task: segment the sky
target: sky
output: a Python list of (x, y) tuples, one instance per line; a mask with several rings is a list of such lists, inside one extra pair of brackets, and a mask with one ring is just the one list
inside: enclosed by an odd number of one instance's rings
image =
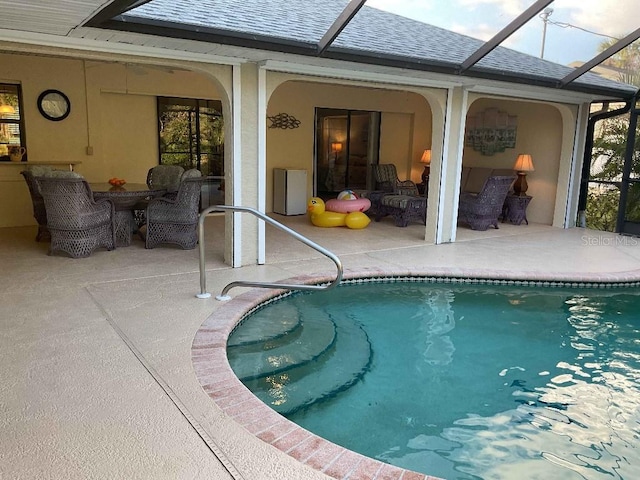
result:
[[(544, 35), (544, 59), (567, 65), (575, 61), (586, 62), (599, 53), (599, 45), (610, 37), (621, 38), (640, 27), (640, 0), (555, 0), (547, 8), (551, 9), (545, 35), (543, 19), (536, 15), (517, 32), (504, 42), (503, 46), (539, 57), (542, 53), (542, 44)], [(536, 1), (533, 0), (367, 0), (366, 5), (384, 10), (486, 41), (491, 38)]]

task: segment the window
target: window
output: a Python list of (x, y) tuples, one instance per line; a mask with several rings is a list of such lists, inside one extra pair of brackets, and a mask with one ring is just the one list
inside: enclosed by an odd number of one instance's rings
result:
[[(24, 125), (21, 113), (21, 108), (22, 102), (20, 85), (14, 84), (0, 84), (0, 160), (5, 161), (9, 161), (9, 152), (26, 152), (26, 150), (21, 150), (26, 146), (24, 130)], [(22, 158), (26, 161), (26, 153)]]

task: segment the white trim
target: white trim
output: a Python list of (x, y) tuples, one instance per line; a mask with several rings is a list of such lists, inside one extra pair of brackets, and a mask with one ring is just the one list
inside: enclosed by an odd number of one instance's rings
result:
[[(443, 237), (445, 233), (442, 228), (444, 220), (444, 212), (447, 211), (451, 214), (455, 213), (451, 221), (451, 231), (447, 232), (450, 242), (455, 242), (457, 231), (457, 214), (459, 202), (459, 197), (463, 147), (464, 145), (464, 132), (466, 121), (466, 116), (468, 105), (468, 91), (465, 87), (461, 89), (462, 94), (461, 98), (458, 139), (458, 147), (453, 158), (449, 153), (449, 146), (452, 136), (452, 122), (453, 110), (454, 88), (450, 88), (447, 93), (447, 98), (445, 116), (445, 123), (443, 145), (443, 164), (441, 168), (440, 187), (439, 192), (437, 229), (436, 234), (436, 244), (440, 244), (444, 242)], [(456, 165), (454, 178), (451, 184), (447, 181), (447, 176), (448, 166), (450, 161), (455, 161)], [(451, 189), (453, 187), (454, 193), (450, 210), (447, 207), (445, 193)]]
[(514, 84), (503, 82), (500, 86), (490, 85), (478, 84), (476, 78), (476, 83), (472, 86), (468, 86), (469, 93), (477, 93), (496, 98), (504, 99), (515, 98), (520, 100), (541, 101), (545, 101), (569, 104), (581, 104), (585, 102), (591, 102), (598, 98), (603, 97), (564, 89), (553, 90), (549, 88), (529, 86), (529, 89), (521, 88)]
[[(11, 54), (23, 51), (31, 52), (38, 51), (28, 46), (36, 46), (49, 48), (74, 49), (70, 52), (56, 52), (56, 55), (62, 56), (77, 57), (79, 51), (94, 53), (103, 53), (133, 55), (137, 56), (205, 63), (209, 64), (234, 65), (239, 65), (246, 62), (244, 59), (224, 56), (190, 52), (185, 50), (174, 50), (167, 48), (152, 47), (115, 42), (102, 41), (89, 39), (12, 30), (0, 29), (0, 42), (10, 42), (25, 45), (11, 45)], [(0, 45), (0, 50), (7, 51), (4, 46)], [(85, 58), (93, 58), (88, 54)]]
[(468, 90), (463, 87), (460, 109), (460, 117), (457, 137), (458, 139), (458, 147), (455, 158), (456, 162), (456, 168), (453, 186), (455, 190), (452, 209), (454, 214), (452, 222), (452, 229), (451, 242), (455, 242), (457, 233), (457, 219), (459, 204), (461, 175), (462, 171), (462, 162), (464, 145), (466, 121), (468, 106)]
[[(394, 69), (401, 73), (395, 74), (364, 70), (365, 66), (361, 64), (349, 63), (343, 67), (336, 67), (313, 65), (303, 63), (274, 60), (268, 60), (260, 63), (265, 68), (270, 71), (349, 80), (418, 87), (449, 88), (457, 86), (465, 88), (470, 92), (491, 95), (501, 98), (506, 98), (510, 97), (535, 101), (546, 101), (575, 104), (580, 104), (593, 101), (601, 96), (573, 91), (565, 89), (553, 89), (549, 87), (541, 87), (489, 80), (431, 72), (401, 69)], [(376, 66), (366, 64), (369, 69)]]
[[(571, 219), (572, 215), (573, 207), (577, 206), (579, 193), (581, 188), (581, 181), (582, 165), (584, 160), (586, 133), (588, 121), (589, 110), (585, 106), (585, 104), (581, 104), (578, 108), (576, 119), (574, 141), (569, 177), (569, 184), (565, 208), (563, 228), (570, 228), (575, 226), (576, 218)], [(577, 217), (577, 210), (575, 213), (575, 217)]]
[[(242, 186), (242, 169), (241, 114), (241, 67), (235, 64), (232, 68), (232, 102), (231, 106), (233, 127), (232, 174), (233, 172), (232, 193), (232, 205), (237, 206)], [(236, 268), (242, 266), (242, 217), (240, 212), (235, 212), (232, 214), (233, 238), (232, 267)]]
[(449, 126), (451, 121), (452, 106), (451, 101), (453, 94), (453, 88), (449, 88), (447, 92), (447, 96), (444, 121), (443, 145), (442, 152), (442, 163), (440, 169), (440, 179), (438, 205), (438, 210), (436, 228), (436, 236), (435, 243), (439, 244), (443, 243), (443, 229), (442, 227), (444, 219), (445, 201), (445, 190), (447, 187), (446, 165), (448, 161), (449, 150), (448, 146), (450, 135), (450, 130)]
[[(422, 78), (414, 76), (408, 76), (397, 74), (390, 74), (371, 71), (357, 70), (353, 67), (363, 68), (363, 64), (357, 64), (349, 63), (349, 65), (342, 68), (272, 60), (268, 60), (259, 64), (267, 70), (277, 72), (298, 74), (339, 79), (389, 84), (397, 85), (423, 87), (448, 88), (462, 85), (461, 81), (456, 77), (456, 81), (442, 78)], [(439, 74), (431, 73), (430, 75), (446, 77), (442, 74)], [(415, 73), (415, 72), (407, 70), (400, 70), (409, 73)], [(429, 74), (427, 71), (422, 73)]]
[[(257, 138), (258, 142), (257, 181), (257, 201), (258, 211), (265, 214), (266, 206), (266, 180), (267, 176), (266, 165), (266, 120), (267, 109), (266, 86), (266, 80), (267, 72), (262, 66), (258, 66), (258, 114), (257, 123), (258, 133)], [(258, 220), (258, 264), (263, 266), (266, 262), (266, 234), (265, 230), (266, 226), (264, 221)]]

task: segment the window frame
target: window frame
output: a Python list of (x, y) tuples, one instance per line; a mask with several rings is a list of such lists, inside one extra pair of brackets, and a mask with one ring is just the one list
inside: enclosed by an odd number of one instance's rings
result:
[[(190, 168), (196, 168), (202, 171), (202, 164), (201, 159), (204, 153), (202, 145), (202, 132), (200, 128), (200, 116), (209, 113), (202, 110), (209, 108), (219, 112), (219, 117), (224, 123), (224, 117), (222, 111), (222, 101), (213, 99), (204, 99), (181, 97), (175, 97), (157, 96), (158, 145), (158, 163), (163, 164), (163, 156), (174, 154), (189, 155), (188, 165), (182, 165), (185, 169)], [(189, 149), (181, 152), (169, 152), (163, 149), (162, 134), (162, 114), (171, 106), (189, 107), (191, 113), (194, 114), (194, 120), (189, 122), (190, 127), (194, 125), (195, 131), (190, 129), (189, 140)], [(218, 153), (208, 152), (209, 155), (218, 157), (222, 171), (215, 177), (224, 177), (224, 136)], [(206, 176), (211, 176), (211, 162), (208, 168), (208, 172), (203, 172)]]
[[(28, 160), (28, 151), (26, 137), (26, 130), (23, 112), (24, 108), (24, 104), (21, 84), (17, 83), (1, 82), (0, 85), (0, 95), (16, 95), (18, 103), (16, 111), (18, 118), (4, 118), (4, 115), (0, 115), (0, 129), (6, 125), (18, 125), (20, 143), (17, 147), (25, 147), (25, 153), (21, 160), (24, 162)], [(9, 146), (17, 146), (15, 143), (6, 142), (2, 142), (0, 137), (0, 146), (6, 146), (7, 151), (4, 154), (4, 148), (0, 150), (0, 161), (9, 161), (10, 159), (8, 151)], [(16, 90), (15, 94), (11, 92), (5, 93), (5, 90), (9, 90), (14, 89)]]

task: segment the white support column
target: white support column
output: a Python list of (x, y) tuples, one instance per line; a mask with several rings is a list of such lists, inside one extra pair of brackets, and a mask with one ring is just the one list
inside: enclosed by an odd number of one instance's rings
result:
[[(237, 205), (241, 197), (242, 181), (242, 152), (241, 129), (241, 103), (242, 99), (241, 90), (241, 67), (235, 64), (232, 68), (232, 103), (231, 107), (232, 113), (232, 129), (233, 133), (232, 140), (233, 149), (232, 156), (232, 205)], [(232, 246), (233, 250), (232, 261), (232, 267), (236, 268), (242, 266), (242, 222), (241, 213), (234, 212), (232, 215), (232, 225), (233, 235)]]
[[(586, 135), (590, 109), (590, 103), (584, 103), (579, 106), (575, 119), (573, 117), (574, 133), (571, 161), (569, 167), (568, 176), (565, 180), (560, 174), (558, 181), (558, 192), (556, 196), (557, 199), (553, 225), (565, 228), (573, 228), (576, 224), (578, 209), (578, 204), (581, 185), (581, 177), (582, 167), (584, 159)], [(563, 122), (569, 122), (572, 118), (564, 118), (568, 115), (562, 114)], [(562, 193), (567, 196), (563, 199)], [(565, 186), (564, 191), (560, 189)], [(560, 209), (564, 206), (564, 210)]]
[[(266, 166), (266, 120), (267, 108), (266, 79), (267, 71), (262, 65), (258, 69), (258, 116), (257, 120), (258, 130), (258, 153), (257, 166), (258, 170), (257, 201), (257, 209), (264, 214), (266, 210), (266, 181), (267, 177)], [(263, 265), (266, 261), (266, 242), (265, 221), (258, 221), (258, 264)]]
[(453, 87), (448, 89), (444, 127), (443, 158), (440, 176), (440, 187), (438, 203), (438, 226), (435, 240), (437, 244), (454, 242), (456, 238), (457, 224), (457, 216), (460, 186), (460, 181), (464, 143), (464, 134), (468, 104), (468, 91), (461, 87)]
[[(253, 63), (245, 63), (240, 66), (234, 81), (239, 82), (242, 94), (235, 106), (238, 110), (238, 125), (234, 125), (234, 142), (236, 138), (242, 145), (241, 155), (234, 159), (234, 205), (259, 209), (260, 195), (265, 196), (259, 193), (264, 187), (264, 169), (259, 162), (260, 153), (259, 126), (261, 114), (259, 110), (259, 67)], [(252, 215), (236, 213), (235, 217), (234, 228), (241, 228), (242, 236), (238, 235), (237, 253), (234, 257), (237, 266), (254, 265), (260, 260), (260, 221)], [(262, 238), (264, 239), (264, 225), (263, 230)]]

